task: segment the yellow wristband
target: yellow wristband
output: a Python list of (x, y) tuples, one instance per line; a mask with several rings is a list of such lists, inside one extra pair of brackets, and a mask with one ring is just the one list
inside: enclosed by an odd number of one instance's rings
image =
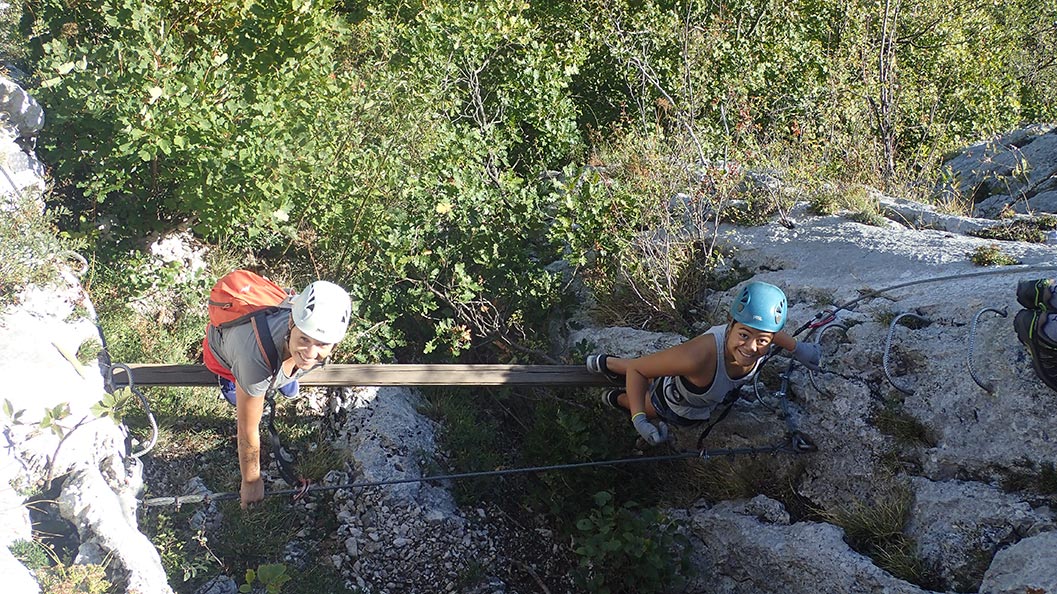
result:
[(632, 421), (634, 422), (637, 417), (641, 415), (641, 416), (645, 416), (647, 414), (644, 412), (637, 412), (639, 413), (635, 413), (632, 417)]

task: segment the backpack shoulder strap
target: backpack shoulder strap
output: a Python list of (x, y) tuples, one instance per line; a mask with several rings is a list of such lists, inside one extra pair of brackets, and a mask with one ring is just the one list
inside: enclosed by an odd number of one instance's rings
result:
[(259, 349), (266, 362), (267, 362), (270, 370), (274, 373), (278, 371), (280, 362), (280, 356), (271, 334), (267, 319), (268, 315), (277, 310), (274, 308), (269, 308), (255, 312), (249, 316), (249, 321), (253, 329), (255, 338)]

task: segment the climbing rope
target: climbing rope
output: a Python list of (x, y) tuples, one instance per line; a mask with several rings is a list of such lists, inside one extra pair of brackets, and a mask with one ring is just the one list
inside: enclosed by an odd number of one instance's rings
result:
[(109, 372), (110, 376), (109, 383), (113, 386), (113, 370), (116, 368), (122, 369), (125, 373), (128, 381), (127, 389), (137, 396), (146, 411), (152, 430), (151, 438), (147, 445), (140, 452), (131, 453), (132, 457), (137, 459), (144, 455), (153, 449), (157, 441), (159, 432), (157, 423), (146, 398), (136, 386), (133, 380), (133, 376), (130, 368), (126, 365), (122, 363), (116, 363), (111, 366)]
[[(410, 478), (328, 485), (313, 485), (307, 488), (280, 489), (265, 493), (265, 497), (289, 495), (298, 497), (308, 493), (317, 493), (329, 491), (362, 489), (414, 483), (426, 483), (487, 477), (494, 477), (623, 465), (681, 460), (698, 458), (703, 460), (741, 455), (772, 454), (782, 452), (797, 454), (806, 451), (797, 448), (795, 436), (789, 440), (767, 446), (717, 449), (694, 451), (680, 451), (670, 454), (541, 466), (524, 467), (489, 471), (480, 471)], [(239, 499), (239, 493), (225, 492), (224, 493), (158, 497), (141, 500), (141, 505), (147, 507), (202, 503)]]
[(978, 311), (974, 317), (970, 326), (968, 348), (966, 359), (967, 367), (974, 382), (988, 393), (993, 395), (994, 391), (993, 380), (983, 380), (978, 377), (973, 366), (973, 358), (976, 328), (981, 315), (988, 312), (992, 312), (1004, 318), (1008, 317), (1008, 312), (1006, 308), (1000, 310), (992, 307), (987, 307)]
[(934, 277), (905, 282), (875, 290), (865, 291), (860, 297), (839, 305), (832, 309), (827, 309), (819, 312), (813, 319), (806, 322), (791, 335), (795, 337), (805, 329), (817, 327), (825, 324), (825, 319), (831, 319), (841, 310), (850, 310), (861, 301), (881, 296), (888, 292), (916, 285), (987, 276), (1010, 274), (1019, 274), (1027, 272), (1052, 271), (1057, 271), (1057, 265), (1020, 265), (1018, 266), (1005, 266), (998, 269), (979, 271)]
[(101, 344), (98, 359), (100, 370), (104, 383), (104, 390), (109, 394), (114, 394), (115, 390), (114, 373), (115, 368), (123, 370), (126, 375), (128, 388), (139, 400), (145, 411), (152, 430), (151, 437), (146, 447), (138, 452), (129, 454), (134, 458), (138, 459), (150, 451), (157, 442), (159, 432), (156, 420), (146, 398), (136, 386), (133, 377), (132, 370), (125, 364), (112, 362), (109, 354), (107, 341), (92, 301), (80, 282), (80, 278), (89, 268), (87, 260), (77, 252), (70, 250), (65, 250), (57, 254), (61, 258), (78, 261), (81, 265), (79, 270), (71, 272), (77, 282), (81, 295), (81, 303), (87, 311), (89, 318), (96, 328)]

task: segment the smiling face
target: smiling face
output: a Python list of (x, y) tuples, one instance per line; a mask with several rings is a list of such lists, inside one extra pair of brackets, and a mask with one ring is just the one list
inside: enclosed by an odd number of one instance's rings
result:
[(775, 334), (754, 329), (738, 322), (733, 322), (728, 330), (725, 349), (726, 361), (740, 367), (748, 368), (754, 365), (761, 357), (767, 353)]
[(330, 343), (323, 343), (306, 335), (296, 326), (291, 325), (289, 338), (288, 349), (296, 367), (303, 369), (309, 369), (324, 362), (330, 355), (335, 345)]

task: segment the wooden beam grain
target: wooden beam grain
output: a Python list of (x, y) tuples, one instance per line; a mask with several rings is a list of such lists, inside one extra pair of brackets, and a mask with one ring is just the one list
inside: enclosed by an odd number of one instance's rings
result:
[[(300, 383), (305, 386), (609, 386), (614, 385), (602, 376), (588, 372), (582, 365), (425, 364), (332, 364), (305, 374)], [(177, 365), (129, 364), (136, 386), (205, 386), (218, 384), (216, 377), (202, 365)], [(122, 369), (114, 369), (114, 385), (127, 385), (127, 377)]]

